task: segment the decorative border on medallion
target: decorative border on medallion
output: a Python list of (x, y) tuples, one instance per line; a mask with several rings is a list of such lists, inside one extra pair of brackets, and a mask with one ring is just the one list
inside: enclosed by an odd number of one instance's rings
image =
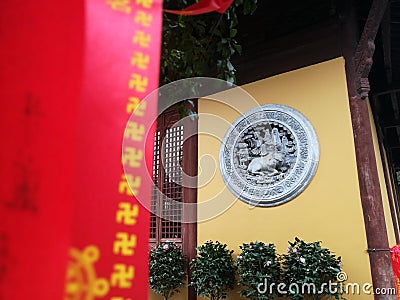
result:
[(317, 169), (319, 158), (319, 146), (317, 136), (314, 129), (308, 119), (298, 111), (290, 107), (277, 104), (266, 104), (247, 111), (242, 116), (235, 120), (224, 136), (219, 153), (219, 163), (221, 175), (224, 181), (233, 194), (243, 201), (251, 205), (265, 207), (276, 206), (290, 201), (303, 191), (311, 181)]

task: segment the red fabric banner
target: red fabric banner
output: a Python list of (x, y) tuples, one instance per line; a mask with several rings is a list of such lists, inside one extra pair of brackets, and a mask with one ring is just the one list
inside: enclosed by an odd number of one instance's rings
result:
[[(150, 129), (150, 124), (156, 119), (157, 105), (155, 101), (146, 105), (139, 105), (143, 98), (158, 87), (162, 15), (162, 2), (158, 0), (86, 0), (85, 48), (86, 52), (84, 62), (83, 94), (78, 122), (77, 159), (75, 178), (76, 189), (73, 216), (72, 245), (70, 253), (66, 287), (66, 299), (84, 299), (101, 298), (113, 300), (147, 299), (148, 287), (148, 260), (149, 212), (137, 201), (136, 196), (140, 196), (141, 201), (148, 207), (150, 202), (152, 182), (146, 168), (145, 155), (145, 142), (149, 143), (152, 149), (154, 134)], [(121, 151), (123, 139), (132, 141), (133, 145)], [(129, 123), (124, 137), (124, 132), (128, 120), (134, 111), (136, 115)], [(125, 174), (123, 167), (131, 172)], [(152, 165), (152, 161), (147, 161), (147, 165)]]
[(190, 6), (185, 9), (181, 10), (164, 10), (164, 12), (181, 15), (197, 15), (211, 12), (215, 11), (221, 14), (225, 13), (225, 12), (231, 4), (232, 4), (233, 0), (202, 0)]
[(400, 245), (396, 245), (391, 248), (390, 249), (391, 258), (392, 262), (392, 266), (394, 274), (395, 280), (396, 290), (397, 294), (397, 298), (400, 299)]
[[(56, 2), (48, 0), (26, 1), (21, 5), (12, 0), (0, 1), (0, 35), (2, 42), (0, 49), (0, 96), (3, 104), (0, 113), (0, 136), (3, 146), (0, 151), (0, 300), (31, 299), (51, 300), (60, 299), (99, 299), (122, 300), (147, 298), (148, 246), (149, 213), (134, 197), (140, 195), (141, 203), (150, 201), (151, 184), (145, 162), (151, 167), (152, 155), (145, 155), (144, 142), (152, 146), (153, 135), (150, 126), (156, 115), (156, 102), (139, 105), (144, 97), (158, 86), (158, 79), (162, 5), (161, 0), (75, 0)], [(122, 143), (128, 119), (136, 109), (135, 117), (131, 119), (124, 137), (132, 140), (134, 145), (122, 152)], [(130, 173), (125, 174), (123, 167), (128, 168)]]
[(34, 299), (49, 300), (62, 299), (64, 288), (66, 261), (70, 239), (71, 209), (74, 172), (74, 155), (76, 118), (81, 82), (83, 43), (83, 2), (79, 0), (61, 1), (40, 0), (34, 1), (23, 1), (1, 0), (0, 5), (0, 97), (1, 101), (0, 120), (0, 300), (19, 300)]

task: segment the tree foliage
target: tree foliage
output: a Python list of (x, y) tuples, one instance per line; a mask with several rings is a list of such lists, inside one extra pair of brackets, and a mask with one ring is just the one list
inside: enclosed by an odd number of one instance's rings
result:
[(212, 300), (225, 299), (229, 290), (233, 289), (236, 281), (235, 277), (236, 271), (236, 267), (232, 256), (233, 250), (228, 250), (226, 244), (222, 244), (218, 242), (207, 241), (206, 243), (196, 248), (197, 252), (197, 258), (190, 263), (190, 267), (192, 271), (192, 281), (190, 285), (195, 287), (197, 294), (202, 297), (207, 297)]
[[(239, 248), (243, 251), (236, 257), (236, 263), (238, 267), (238, 271), (239, 279), (238, 284), (244, 287), (240, 292), (240, 295), (248, 299), (252, 299), (256, 300), (263, 299), (275, 299), (275, 293), (270, 293), (269, 285), (278, 283), (280, 279), (281, 268), (278, 255), (274, 244), (270, 243), (267, 244), (262, 242), (257, 241), (255, 242), (245, 243)], [(260, 292), (260, 284), (264, 286), (265, 290), (264, 292)]]
[(163, 295), (164, 299), (168, 299), (176, 293), (179, 293), (179, 288), (183, 286), (186, 275), (184, 268), (185, 261), (181, 249), (171, 242), (166, 243), (158, 246), (150, 251), (149, 285), (152, 290), (157, 293)]
[[(235, 82), (235, 69), (231, 62), (231, 57), (236, 53), (241, 53), (241, 45), (238, 44), (236, 39), (239, 14), (252, 14), (255, 10), (257, 6), (257, 0), (235, 0), (224, 14), (220, 14), (215, 12), (194, 16), (180, 16), (164, 13), (163, 20), (163, 36), (161, 57), (160, 86), (174, 81), (180, 79), (199, 76), (205, 76), (216, 77), (232, 83)], [(170, 9), (184, 9), (195, 2), (192, 0), (183, 0), (179, 1), (167, 0), (164, 3), (164, 7)]]
[[(288, 290), (288, 292), (285, 296), (295, 300), (302, 299), (324, 299), (333, 298), (338, 300), (343, 299), (342, 294), (343, 292), (337, 284), (341, 282), (341, 275), (343, 275), (341, 267), (341, 257), (336, 257), (329, 249), (321, 247), (321, 242), (314, 242), (308, 243), (296, 237), (294, 242), (289, 242), (289, 246), (286, 250), (287, 254), (284, 255), (282, 264), (283, 268), (283, 282), (289, 287), (294, 284), (299, 289), (293, 288)], [(303, 289), (303, 287), (312, 287), (312, 289)]]

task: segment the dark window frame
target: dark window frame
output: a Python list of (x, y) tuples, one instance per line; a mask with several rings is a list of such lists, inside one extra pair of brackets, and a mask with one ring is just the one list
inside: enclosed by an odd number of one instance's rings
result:
[[(157, 211), (160, 212), (163, 204), (164, 193), (170, 196), (176, 196), (180, 195), (182, 199), (174, 199), (186, 203), (197, 203), (197, 162), (198, 154), (197, 125), (197, 120), (192, 118), (182, 118), (181, 111), (184, 104), (180, 103), (170, 107), (160, 114), (157, 120), (157, 127), (155, 135), (154, 153), (155, 163), (153, 170), (153, 179), (155, 183), (155, 188), (163, 192), (152, 193), (152, 210), (156, 207)], [(152, 248), (166, 241), (172, 241), (181, 246), (184, 254), (188, 262), (196, 256), (197, 236), (197, 222), (187, 222), (187, 220), (194, 220), (197, 214), (196, 205), (182, 206), (181, 219), (180, 236), (176, 237), (166, 236), (163, 237), (163, 221), (161, 217), (151, 214), (150, 229), (150, 247)], [(170, 182), (171, 185), (181, 183), (181, 187), (175, 186), (166, 187), (168, 173), (175, 172), (178, 165), (185, 176), (182, 177), (180, 182), (175, 173), (173, 176), (178, 180)], [(166, 157), (166, 150), (176, 150), (180, 151), (180, 155), (172, 154), (168, 152)], [(197, 101), (193, 101), (195, 107), (189, 107), (197, 111)], [(189, 294), (195, 295), (194, 290), (190, 287)], [(179, 158), (179, 163), (177, 164), (176, 158)], [(176, 134), (181, 135), (177, 138)], [(155, 200), (156, 206), (153, 205)], [(168, 132), (170, 135), (168, 139)]]

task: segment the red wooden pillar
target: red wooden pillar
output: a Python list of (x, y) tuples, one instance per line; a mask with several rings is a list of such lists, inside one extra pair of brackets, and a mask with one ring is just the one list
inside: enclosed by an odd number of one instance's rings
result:
[[(368, 247), (368, 251), (371, 268), (371, 274), (374, 288), (394, 288), (394, 280), (389, 250), (388, 238), (383, 207), (381, 192), (372, 136), (371, 126), (371, 122), (368, 111), (368, 105), (366, 100), (362, 100), (357, 90), (355, 68), (353, 60), (357, 44), (357, 27), (352, 4), (353, 1), (343, 1), (344, 5), (342, 19), (342, 53), (346, 61), (346, 70), (347, 84), (354, 138), (360, 192)], [(373, 298), (381, 300), (397, 299), (396, 295), (389, 295), (375, 294)], [(379, 251), (372, 251), (376, 249)]]
[[(197, 237), (197, 186), (198, 164), (198, 122), (188, 117), (184, 121), (184, 139), (183, 150), (184, 154), (183, 159), (183, 170), (184, 174), (183, 183), (183, 196), (185, 200), (184, 222), (183, 227), (183, 236), (185, 249), (185, 253), (187, 254), (189, 262), (196, 257)], [(188, 300), (195, 300), (197, 297), (194, 287), (188, 287)], [(191, 273), (188, 267), (188, 281), (191, 282)], [(197, 110), (197, 100), (195, 109)]]

